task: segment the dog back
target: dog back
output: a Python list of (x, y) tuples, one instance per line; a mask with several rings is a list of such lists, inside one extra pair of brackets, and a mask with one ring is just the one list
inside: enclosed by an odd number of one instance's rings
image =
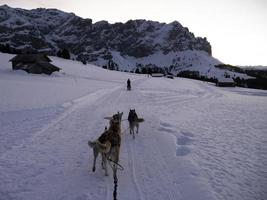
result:
[(120, 146), (121, 142), (121, 138), (120, 134), (121, 136), (120, 122), (119, 124), (116, 120), (116, 122), (111, 122), (110, 125), (109, 129), (107, 130), (103, 133), (102, 134), (98, 139), (99, 142), (102, 143), (106, 143), (104, 142), (108, 141), (110, 142), (112, 147), (116, 146)]

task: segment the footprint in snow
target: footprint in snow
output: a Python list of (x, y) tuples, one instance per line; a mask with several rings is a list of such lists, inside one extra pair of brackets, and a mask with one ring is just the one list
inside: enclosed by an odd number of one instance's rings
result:
[(177, 139), (177, 144), (180, 145), (185, 145), (189, 144), (194, 140), (192, 139), (191, 138), (184, 135), (180, 135), (182, 136), (178, 136)]
[(191, 154), (191, 149), (187, 146), (185, 146), (191, 144), (194, 140), (191, 138), (195, 136), (191, 133), (186, 131), (180, 131), (181, 135), (177, 136), (177, 142), (176, 140), (177, 145), (176, 152), (176, 156), (185, 156), (189, 154), (190, 152)]
[(174, 126), (170, 124), (165, 122), (160, 122), (160, 125), (164, 127), (172, 127)]
[(162, 131), (170, 133), (175, 133), (178, 131), (176, 131), (174, 126), (171, 124), (164, 122), (160, 122), (160, 126), (159, 131)]
[(176, 131), (172, 129), (164, 127), (161, 127), (157, 130), (166, 132), (171, 133), (176, 133)]
[(194, 134), (190, 132), (185, 131), (181, 131), (181, 134), (185, 136), (192, 137), (194, 137)]
[(188, 155), (191, 151), (188, 147), (184, 146), (178, 146), (176, 149), (176, 156), (184, 156)]

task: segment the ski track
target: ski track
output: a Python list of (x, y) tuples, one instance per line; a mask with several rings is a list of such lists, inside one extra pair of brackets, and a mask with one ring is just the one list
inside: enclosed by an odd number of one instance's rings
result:
[(135, 187), (135, 190), (138, 195), (138, 198), (136, 199), (142, 200), (144, 199), (139, 186), (138, 182), (137, 181), (136, 174), (135, 170), (136, 171), (134, 158), (132, 145), (130, 143), (126, 143), (127, 147), (128, 146), (127, 150), (129, 159), (128, 166), (131, 170), (130, 169), (131, 175), (131, 176), (133, 183)]
[[(93, 101), (97, 100), (96, 97), (99, 98), (100, 98), (107, 93), (114, 91), (114, 89), (110, 90), (109, 88), (109, 90), (103, 89), (105, 90), (100, 90), (96, 92), (91, 93), (81, 98), (76, 99), (71, 102), (70, 102), (63, 104), (63, 106), (66, 104), (71, 105), (70, 108), (69, 108), (61, 114), (55, 119), (51, 122), (44, 126), (41, 130), (36, 132), (33, 137), (29, 138), (30, 140), (34, 140), (34, 139), (48, 130), (59, 123), (70, 115), (75, 111), (81, 107), (86, 101), (86, 104), (91, 101)], [(19, 147), (24, 145), (28, 142), (30, 141), (26, 140), (22, 140), (19, 145), (12, 147), (15, 148), (19, 148)], [(1, 155), (0, 158), (4, 158), (6, 153), (8, 153), (8, 150), (7, 152)], [(119, 89), (117, 88), (119, 87), (115, 87), (115, 90)]]
[[(145, 145), (140, 143), (144, 143), (139, 139), (147, 141), (147, 139), (143, 137), (143, 134), (140, 128), (140, 133), (136, 134), (136, 139), (133, 139), (131, 135), (130, 136), (128, 131), (124, 134), (125, 140), (124, 138), (125, 143), (122, 147), (127, 149), (127, 155), (128, 159), (127, 168), (129, 168), (129, 172), (133, 186), (129, 188), (133, 188), (133, 191), (129, 192), (136, 194), (135, 198), (128, 197), (127, 199), (141, 199), (139, 200), (148, 199), (169, 199), (171, 200), (178, 199), (181, 194), (179, 192), (175, 195), (171, 188), (165, 187), (172, 183), (168, 177), (168, 171), (165, 165), (162, 166), (160, 163), (164, 163), (163, 160), (156, 159), (151, 161), (147, 163), (144, 160), (150, 155), (143, 155), (141, 158), (137, 153), (138, 149), (136, 146), (140, 147), (140, 145)], [(139, 92), (139, 86), (143, 82), (138, 82), (140, 83), (134, 86), (135, 90), (131, 91), (127, 96), (119, 96), (120, 102), (126, 102), (132, 106), (132, 108), (137, 108), (133, 105), (138, 102), (137, 100), (143, 98)], [(150, 187), (151, 183), (152, 182), (144, 180), (147, 173), (151, 174), (151, 177), (155, 177), (155, 182), (160, 182), (160, 188)], [(158, 145), (153, 143), (148, 145), (150, 146), (145, 148), (153, 148), (147, 152), (157, 154), (160, 159), (163, 156), (155, 149)], [(160, 172), (162, 173), (159, 177), (159, 174), (146, 167), (149, 166), (155, 166), (155, 162), (160, 168), (156, 167), (156, 172)], [(137, 160), (138, 165), (135, 164)], [(166, 174), (162, 172), (167, 171)], [(149, 188), (143, 188), (144, 186)], [(123, 153), (123, 148), (121, 152)], [(128, 169), (126, 173), (128, 174)], [(139, 186), (142, 185), (142, 188)], [(154, 164), (150, 163), (153, 162)]]
[[(222, 90), (201, 82), (195, 82), (198, 89), (165, 89), (160, 87), (156, 90), (148, 87), (154, 79), (146, 78), (140, 78), (132, 83), (132, 91), (127, 91), (125, 87), (118, 86), (112, 89), (100, 90), (66, 104), (67, 108), (58, 118), (48, 123), (31, 137), (0, 155), (0, 200), (44, 200), (48, 199), (63, 200), (95, 200), (112, 199), (113, 189), (113, 178), (111, 169), (109, 168), (110, 176), (105, 177), (98, 158), (95, 174), (91, 170), (93, 159), (93, 154), (87, 143), (88, 139), (96, 139), (103, 131), (108, 122), (104, 117), (111, 115), (118, 111), (124, 111), (123, 119), (127, 118), (129, 109), (135, 108), (140, 117), (145, 117), (145, 122), (140, 125), (139, 132), (134, 140), (130, 135), (127, 121), (123, 122), (122, 127), (123, 132), (120, 159), (120, 163), (125, 167), (123, 171), (118, 170), (118, 199), (141, 200), (149, 199), (160, 200), (164, 199), (169, 200), (209, 200), (216, 199), (220, 200), (251, 199), (263, 200), (267, 195), (264, 189), (266, 181), (266, 171), (263, 167), (266, 160), (266, 147), (262, 147), (262, 142), (257, 138), (257, 134), (262, 135), (262, 139), (266, 141), (266, 136), (259, 131), (267, 129), (263, 122), (266, 118), (260, 119), (260, 115), (255, 114), (254, 127), (239, 113), (233, 113), (234, 106), (243, 106), (228, 104), (228, 90)], [(237, 119), (249, 123), (242, 128), (236, 128), (234, 123)], [(229, 126), (228, 136), (229, 140), (225, 141), (225, 137), (219, 130), (227, 130), (225, 126)], [(231, 137), (235, 132), (240, 134), (240, 129), (245, 133), (247, 129), (251, 133), (240, 136)], [(209, 180), (210, 184), (203, 186), (195, 180), (202, 179)], [(212, 122), (217, 118), (226, 120), (218, 128), (218, 121), (213, 126)], [(248, 146), (253, 151), (252, 156), (241, 151)], [(229, 185), (222, 185), (220, 179), (229, 179)], [(246, 157), (251, 157), (256, 154), (260, 157), (246, 161)], [(254, 140), (255, 146), (245, 145), (250, 141)], [(215, 109), (214, 113), (208, 114), (207, 109)], [(250, 191), (242, 191), (242, 187), (250, 188)], [(199, 198), (192, 191), (203, 194)], [(206, 193), (210, 186), (214, 192)], [(172, 84), (171, 80), (165, 80), (166, 84)], [(231, 153), (227, 144), (231, 143)], [(210, 99), (214, 104), (207, 105)], [(229, 110), (220, 110), (226, 106)], [(230, 118), (217, 117), (224, 115)], [(138, 109), (141, 104), (143, 110)], [(177, 169), (181, 171), (177, 176)], [(238, 166), (239, 170), (232, 167)], [(237, 175), (243, 177), (237, 179)], [(256, 161), (252, 164), (250, 160)], [(238, 95), (243, 95), (241, 91)], [(179, 83), (178, 79), (174, 82)]]
[[(128, 124), (127, 120), (126, 120), (122, 128), (122, 139), (124, 142), (121, 147), (121, 163), (124, 167), (124, 171), (118, 170), (118, 198), (125, 199), (142, 200), (144, 199), (136, 176), (135, 167), (134, 154), (130, 146), (130, 142), (129, 142), (127, 137), (129, 133)], [(133, 83), (135, 88), (131, 91), (126, 91), (123, 87), (123, 90), (112, 94), (110, 98), (109, 106), (114, 110), (120, 111), (124, 111), (123, 119), (127, 119), (128, 114), (129, 109), (134, 107), (135, 102), (139, 98), (137, 92), (134, 90), (145, 80), (140, 80)], [(124, 160), (128, 160), (127, 164), (125, 164)], [(128, 174), (128, 176), (124, 175)], [(113, 184), (112, 187), (113, 190)], [(126, 180), (129, 179), (131, 180)]]
[[(10, 174), (8, 167), (15, 164), (18, 165), (17, 171), (14, 171), (12, 180), (16, 181), (15, 187), (11, 187), (12, 182), (7, 182), (4, 186), (5, 180), (9, 180), (5, 177), (5, 173), (1, 173), (1, 180), (3, 180), (1, 187), (1, 198), (6, 199), (42, 199), (47, 197), (42, 197), (35, 194), (33, 198), (25, 196), (16, 197), (17, 194), (35, 192), (42, 188), (37, 187), (35, 191), (33, 192), (32, 189), (24, 189), (29, 185), (36, 185), (35, 182), (39, 184), (45, 184), (48, 190), (54, 191), (54, 196), (57, 191), (50, 187), (47, 182), (43, 181), (47, 178), (41, 178), (46, 169), (48, 169), (48, 165), (55, 165), (63, 169), (63, 171), (53, 172), (54, 175), (48, 173), (46, 177), (50, 177), (52, 181), (64, 171), (69, 171), (68, 167), (64, 165), (64, 161), (60, 162), (57, 161), (56, 157), (66, 159), (67, 163), (68, 161), (67, 154), (72, 154), (69, 150), (63, 148), (66, 145), (63, 145), (61, 140), (64, 140), (67, 144), (71, 145), (70, 141), (77, 138), (84, 138), (85, 133), (89, 131), (81, 127), (90, 127), (90, 123), (86, 124), (84, 123), (87, 117), (85, 115), (82, 119), (79, 114), (85, 106), (90, 105), (97, 100), (101, 103), (101, 98), (106, 95), (113, 92), (114, 90), (118, 90), (118, 86), (114, 89), (110, 90), (101, 90), (79, 99), (73, 101), (73, 105), (52, 122), (43, 127), (43, 128), (32, 137), (22, 142), (22, 144), (16, 146), (2, 155), (0, 159), (4, 161), (1, 164), (2, 172), (6, 171), (6, 174)], [(80, 136), (69, 134), (65, 135), (64, 132), (69, 133), (72, 129), (74, 133), (76, 128), (79, 130)], [(60, 195), (59, 196), (47, 198), (48, 199), (61, 199)], [(89, 107), (88, 111), (96, 113), (95, 110)], [(48, 159), (44, 157), (46, 155), (55, 155)], [(83, 194), (82, 196), (76, 198), (78, 199), (82, 199), (87, 195)], [(22, 155), (29, 158), (21, 158), (15, 155)], [(83, 155), (87, 154), (88, 152), (84, 150)], [(80, 126), (77, 126), (79, 122), (83, 122)], [(39, 162), (40, 159), (42, 165), (38, 166)], [(81, 161), (76, 161), (79, 166)], [(45, 146), (52, 147), (52, 149), (50, 149)], [(8, 190), (4, 192), (3, 188)], [(95, 126), (91, 123), (91, 127)], [(88, 146), (84, 147), (88, 150)], [(20, 190), (21, 186), (24, 190)], [(86, 141), (83, 142), (86, 146)], [(14, 157), (18, 160), (13, 160)], [(72, 122), (76, 123), (74, 126)], [(66, 150), (68, 153), (64, 154)], [(45, 162), (41, 159), (47, 160)], [(63, 155), (56, 155), (61, 154)]]

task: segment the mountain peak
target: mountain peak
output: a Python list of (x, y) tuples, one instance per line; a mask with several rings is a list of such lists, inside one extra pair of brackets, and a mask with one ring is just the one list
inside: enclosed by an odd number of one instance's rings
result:
[(2, 5), (0, 5), (0, 8), (12, 8), (10, 7), (6, 4)]

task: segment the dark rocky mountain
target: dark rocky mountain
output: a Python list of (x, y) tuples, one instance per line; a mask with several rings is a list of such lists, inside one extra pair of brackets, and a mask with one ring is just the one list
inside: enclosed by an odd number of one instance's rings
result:
[(165, 55), (171, 52), (178, 52), (188, 50), (197, 50), (204, 51), (211, 55), (211, 46), (205, 38), (195, 37), (193, 33), (189, 32), (188, 28), (182, 26), (179, 22), (175, 21), (169, 24), (161, 23), (153, 21), (139, 20), (130, 20), (125, 23), (120, 23), (110, 24), (106, 21), (100, 21), (93, 24), (91, 19), (84, 19), (71, 13), (67, 13), (54, 9), (35, 9), (31, 10), (17, 9), (5, 5), (0, 7), (0, 43), (4, 44), (8, 43), (11, 47), (27, 52), (33, 52), (37, 51), (46, 52), (54, 56), (59, 49), (67, 48), (78, 60), (84, 60), (93, 62), (100, 58), (108, 60), (112, 58), (111, 50), (118, 52), (123, 56), (131, 56), (137, 58), (146, 57), (160, 51)]

